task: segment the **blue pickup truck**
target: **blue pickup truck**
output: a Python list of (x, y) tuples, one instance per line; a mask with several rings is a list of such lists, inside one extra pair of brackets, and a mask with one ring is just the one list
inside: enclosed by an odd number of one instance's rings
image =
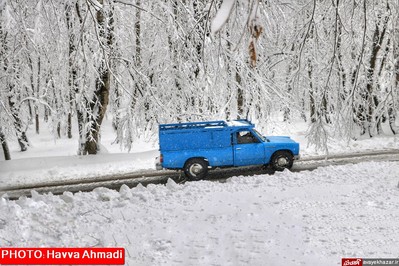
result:
[(199, 180), (205, 177), (210, 169), (218, 167), (233, 167), (257, 165), (270, 165), (274, 170), (281, 171), (287, 168), (291, 168), (294, 160), (299, 158), (299, 144), (290, 138), (281, 136), (265, 137), (256, 130), (254, 124), (247, 120), (236, 120), (232, 121), (215, 121), (163, 124), (159, 124), (159, 137), (160, 153), (156, 165), (156, 169), (170, 169), (183, 170), (187, 178), (191, 180)]

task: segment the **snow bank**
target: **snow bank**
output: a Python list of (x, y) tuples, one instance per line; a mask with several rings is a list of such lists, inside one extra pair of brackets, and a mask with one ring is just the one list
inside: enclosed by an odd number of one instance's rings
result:
[(9, 160), (11, 161), (0, 161), (0, 187), (38, 184), (50, 182), (60, 182), (64, 180), (69, 180), (91, 178), (99, 176), (137, 172), (141, 170), (155, 169), (155, 159), (159, 154), (158, 150), (147, 151), (147, 152), (119, 154), (103, 154), (83, 156), (65, 156), (43, 157)]
[(60, 196), (32, 194), (32, 198), (21, 198), (14, 202), (0, 197), (0, 246), (121, 246), (126, 248), (126, 261), (128, 265), (340, 265), (341, 257), (398, 257), (399, 235), (399, 162), (373, 162), (353, 165), (324, 167), (311, 172), (292, 173), (287, 171), (270, 176), (234, 177), (223, 183), (205, 181), (177, 184), (171, 180), (165, 185), (138, 186), (132, 189), (122, 185), (119, 192), (99, 187), (92, 192), (74, 194), (67, 192)]

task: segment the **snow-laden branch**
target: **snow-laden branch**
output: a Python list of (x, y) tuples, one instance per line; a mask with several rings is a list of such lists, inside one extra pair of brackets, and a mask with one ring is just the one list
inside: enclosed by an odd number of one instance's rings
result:
[(153, 17), (160, 21), (160, 22), (165, 23), (164, 21), (152, 12), (147, 10), (148, 9), (145, 9), (129, 1), (125, 0), (114, 0), (115, 3), (118, 3), (127, 5), (132, 6), (142, 11), (146, 12), (152, 16)]
[(91, 4), (95, 9), (97, 11), (101, 10), (103, 9), (103, 5), (96, 0), (87, 0), (87, 2)]
[(212, 34), (215, 34), (220, 31), (222, 27), (226, 24), (229, 18), (234, 6), (236, 2), (236, 0), (224, 0), (221, 5), (221, 6), (217, 12), (216, 15), (212, 21), (211, 26), (211, 30)]
[(33, 97), (25, 97), (25, 98), (19, 101), (18, 106), (20, 106), (25, 102), (31, 100), (39, 103), (45, 106), (53, 113), (53, 112), (55, 113), (54, 109), (45, 101), (44, 101), (41, 99), (40, 99)]

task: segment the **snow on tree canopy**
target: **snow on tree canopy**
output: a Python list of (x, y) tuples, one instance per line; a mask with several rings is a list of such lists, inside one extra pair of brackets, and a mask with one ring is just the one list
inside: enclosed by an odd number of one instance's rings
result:
[(218, 10), (216, 15), (214, 19), (212, 20), (211, 29), (212, 34), (214, 34), (218, 32), (224, 25), (227, 21), (231, 13), (236, 0), (224, 0), (221, 5), (220, 9)]

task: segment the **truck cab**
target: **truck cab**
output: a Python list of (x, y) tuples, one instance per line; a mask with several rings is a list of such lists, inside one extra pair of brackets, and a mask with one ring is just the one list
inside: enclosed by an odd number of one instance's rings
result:
[(183, 170), (188, 179), (197, 180), (204, 178), (207, 174), (209, 169), (220, 167), (233, 167), (259, 165), (269, 165), (276, 170), (280, 171), (291, 168), (295, 159), (299, 159), (299, 144), (289, 137), (282, 136), (276, 137), (265, 137), (256, 130), (254, 124), (247, 120), (235, 120), (231, 121), (215, 121), (195, 122), (172, 124), (163, 124), (159, 125), (159, 134), (160, 154), (156, 169), (170, 169)]

